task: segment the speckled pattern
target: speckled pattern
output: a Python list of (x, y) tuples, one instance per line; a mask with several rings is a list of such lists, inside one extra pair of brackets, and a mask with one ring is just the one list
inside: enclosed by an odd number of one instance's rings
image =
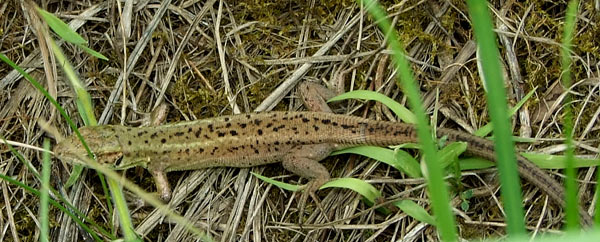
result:
[[(285, 168), (297, 174), (314, 180), (314, 189), (329, 179), (328, 171), (318, 162), (328, 156), (335, 149), (360, 145), (393, 145), (408, 142), (417, 142), (416, 131), (414, 125), (385, 121), (376, 121), (345, 115), (315, 112), (269, 112), (265, 113), (225, 116), (189, 122), (184, 122), (152, 127), (133, 128), (114, 125), (109, 125), (81, 128), (80, 131), (97, 157), (98, 162), (113, 166), (113, 168), (126, 168), (139, 165), (147, 168), (154, 175), (158, 188), (164, 199), (169, 199), (170, 191), (164, 172), (179, 170), (187, 170), (214, 167), (250, 167), (278, 162), (282, 162)], [(537, 186), (560, 204), (565, 204), (563, 187), (543, 171), (522, 156), (517, 156), (520, 175)], [(437, 130), (437, 137), (446, 136), (449, 142), (463, 141), (468, 143), (467, 153), (476, 156), (495, 161), (494, 147), (491, 141), (462, 132), (441, 128)], [(81, 163), (78, 158), (87, 154), (76, 137), (71, 137), (55, 146), (55, 153), (60, 159)], [(591, 218), (582, 210), (583, 222), (591, 222)]]

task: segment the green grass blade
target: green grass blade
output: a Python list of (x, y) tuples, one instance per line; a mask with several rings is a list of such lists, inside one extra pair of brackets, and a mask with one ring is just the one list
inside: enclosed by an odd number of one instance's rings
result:
[(73, 165), (73, 166), (72, 170), (68, 179), (65, 183), (65, 188), (68, 188), (74, 185), (82, 173), (83, 171), (83, 166), (79, 165)]
[(41, 180), (41, 176), (35, 168), (35, 167), (32, 166), (31, 162), (27, 160), (5, 139), (3, 135), (0, 134), (0, 138), (2, 139), (4, 144), (7, 145), (12, 154), (16, 156), (18, 160), (25, 165), (28, 169), (31, 173), (32, 172), (37, 179)]
[(413, 201), (411, 200), (403, 200), (399, 201), (392, 203), (399, 208), (405, 213), (419, 221), (427, 223), (435, 226), (436, 224), (434, 217), (429, 214), (425, 209)]
[(77, 96), (77, 105), (81, 115), (86, 125), (98, 125), (94, 115), (93, 108), (90, 95), (86, 90), (83, 84), (80, 80), (76, 72), (70, 63), (66, 58), (63, 53), (60, 47), (51, 39), (49, 42), (54, 55), (55, 55), (57, 62), (63, 70), (66, 76), (75, 92)]
[(98, 52), (92, 49), (91, 49), (86, 46), (82, 44), (78, 45), (76, 45), (91, 55), (100, 59), (107, 61), (109, 61), (109, 59), (105, 56)]
[(444, 169), (450, 165), (450, 164), (454, 163), (458, 160), (458, 156), (466, 151), (467, 147), (467, 143), (463, 142), (454, 142), (447, 145), (441, 150), (439, 152), (439, 157), (440, 166)]
[[(531, 161), (539, 167), (543, 169), (565, 169), (567, 166), (567, 156), (545, 154), (528, 152), (524, 152), (520, 154)], [(572, 167), (592, 167), (600, 165), (600, 159), (594, 159), (582, 158), (572, 157)]]
[[(563, 155), (553, 155), (529, 152), (522, 152), (521, 155), (529, 160), (533, 163), (540, 168), (545, 169), (565, 169), (567, 165), (566, 161), (566, 157)], [(493, 162), (481, 158), (475, 157), (468, 158), (459, 159), (461, 170), (472, 170), (483, 169), (493, 167), (497, 165)], [(593, 167), (600, 166), (600, 159), (596, 158), (583, 158), (575, 157), (573, 161), (573, 166), (577, 168), (586, 167)]]
[(374, 159), (387, 164), (405, 173), (409, 176), (413, 178), (418, 178), (422, 177), (419, 164), (417, 160), (405, 151), (399, 149), (395, 150), (396, 151), (376, 146), (360, 146), (341, 150), (333, 152), (331, 155), (345, 154), (348, 153), (357, 154)]
[[(92, 153), (87, 144), (83, 139), (77, 128), (71, 118), (67, 115), (65, 111), (58, 103), (44, 88), (41, 84), (27, 73), (20, 67), (10, 60), (4, 54), (0, 53), (0, 60), (6, 63), (14, 69), (18, 71), (24, 77), (39, 91), (44, 95), (46, 99), (50, 101), (53, 106), (55, 106), (61, 115), (65, 120), (82, 143), (84, 148), (86, 149), (90, 157), (93, 157)], [(81, 172), (73, 174), (71, 174), (69, 180), (76, 180)], [(81, 170), (81, 167), (77, 168), (80, 165), (76, 165), (74, 169), (77, 170), (77, 169)], [(109, 208), (113, 207), (109, 203)]]
[(278, 181), (268, 177), (263, 176), (257, 173), (251, 172), (251, 174), (255, 176), (261, 180), (265, 182), (276, 186), (282, 189), (295, 192), (301, 189), (303, 187), (299, 185), (295, 185), (283, 182)]
[(521, 191), (513, 142), (511, 134), (511, 128), (507, 114), (506, 93), (500, 68), (498, 48), (495, 36), (493, 32), (493, 27), (487, 6), (487, 1), (473, 0), (468, 0), (467, 2), (475, 35), (481, 55), (482, 67), (486, 82), (487, 90), (494, 90), (487, 93), (487, 97), (489, 109), (489, 113), (494, 129), (495, 147), (498, 164), (497, 164), (500, 175), (502, 197), (507, 218), (507, 229), (509, 236), (520, 236), (525, 234), (524, 219), (521, 195)]
[(395, 30), (391, 25), (390, 21), (386, 18), (386, 14), (379, 4), (372, 0), (368, 0), (362, 1), (358, 0), (373, 17), (382, 31), (388, 37), (388, 45), (394, 54), (392, 56), (394, 62), (398, 77), (399, 86), (401, 86), (415, 115), (417, 123), (417, 133), (423, 150), (428, 171), (430, 175), (427, 180), (428, 182), (428, 193), (431, 199), (437, 226), (443, 241), (453, 241), (457, 240), (457, 234), (454, 217), (449, 204), (449, 196), (446, 185), (443, 180), (442, 172), (438, 162), (436, 148), (432, 137), (431, 132), (420, 95), (420, 91), (413, 78), (409, 63), (404, 56), (404, 51), (401, 45)]
[(332, 180), (326, 183), (320, 187), (321, 189), (330, 188), (345, 188), (350, 189), (360, 194), (371, 203), (375, 204), (378, 198), (382, 196), (380, 191), (370, 184), (362, 180), (354, 178), (340, 178)]
[[(65, 111), (51, 95), (45, 90), (43, 86), (21, 68), (5, 56), (4, 54), (0, 53), (0, 59), (16, 70), (22, 75), (39, 91), (44, 95), (46, 99), (50, 101), (57, 109), (61, 115), (65, 119), (68, 124), (78, 137), (78, 138), (83, 139), (77, 128), (71, 119), (66, 113)], [(91, 154), (91, 153), (86, 143), (83, 144), (87, 151)]]
[(121, 188), (117, 181), (112, 179), (108, 179), (108, 183), (112, 196), (114, 200), (115, 207), (118, 213), (118, 217), (120, 221), (123, 234), (126, 241), (131, 241), (140, 240), (134, 230), (133, 224), (131, 220), (130, 213)]
[(57, 17), (50, 13), (42, 9), (36, 7), (36, 9), (40, 15), (52, 30), (62, 39), (77, 46), (82, 49), (89, 54), (100, 59), (107, 61), (110, 60), (105, 56), (87, 47), (87, 41), (76, 32), (69, 27), (69, 25), (64, 22)]
[[(534, 94), (537, 89), (537, 88), (538, 87), (534, 88), (516, 104), (514, 107), (510, 108), (509, 113), (508, 115), (511, 116), (515, 114), (525, 103)], [(490, 133), (492, 132), (492, 124), (488, 123), (474, 132), (473, 135), (481, 137), (485, 137), (486, 136)]]
[(69, 27), (70, 26), (52, 14), (40, 8), (35, 7), (40, 15), (52, 30), (63, 39), (68, 42), (75, 44), (87, 44), (87, 41)]
[[(41, 185), (42, 185), (40, 197), (40, 210), (39, 214), (40, 224), (40, 241), (45, 242), (50, 241), (48, 240), (49, 230), (49, 193), (51, 169), (50, 154), (48, 151), (46, 151), (43, 154), (42, 176), (42, 180)], [(48, 139), (44, 139), (43, 147), (46, 150), (50, 150), (50, 143)]]
[[(51, 194), (55, 194), (60, 201), (61, 202), (66, 205), (67, 209), (74, 212), (78, 216), (91, 224), (95, 229), (99, 231), (105, 236), (109, 236), (110, 234), (92, 220), (89, 219), (81, 212), (62, 197), (60, 193), (59, 193), (51, 187), (48, 189), (53, 193)], [(28, 167), (29, 171), (33, 173), (38, 180), (42, 181), (41, 175), (36, 171), (34, 167), (31, 166), (31, 162), (27, 160), (9, 143), (0, 135), (0, 137), (9, 148), (12, 154), (16, 156), (20, 161)]]
[(470, 157), (472, 158), (467, 158), (459, 159), (459, 163), (460, 165), (461, 171), (470, 170), (477, 170), (489, 168), (496, 166), (496, 163), (493, 162), (488, 160), (476, 157)]
[(572, 85), (570, 68), (571, 64), (570, 54), (571, 44), (575, 27), (578, 1), (573, 0), (569, 2), (567, 8), (563, 35), (561, 49), (561, 57), (562, 81), (566, 94), (563, 101), (564, 107), (564, 114), (563, 125), (566, 138), (565, 142), (567, 147), (565, 152), (566, 160), (566, 167), (565, 171), (566, 179), (565, 183), (566, 189), (566, 210), (567, 230), (574, 231), (579, 228), (579, 221), (578, 202), (576, 176), (577, 171), (574, 166), (573, 124), (573, 118), (571, 102), (572, 99), (569, 90)]
[[(72, 219), (84, 230), (92, 236), (94, 240), (99, 241), (104, 241), (100, 237), (81, 220), (74, 214), (68, 209), (59, 204), (58, 202), (52, 199), (49, 199), (48, 202), (52, 205), (68, 215)], [(0, 173), (0, 179), (2, 179), (27, 191), (27, 192), (39, 197), (41, 196), (40, 190), (38, 191), (4, 174)], [(104, 234), (112, 240), (117, 239), (109, 234)]]
[(380, 93), (375, 92), (366, 90), (356, 90), (350, 92), (344, 93), (335, 97), (331, 98), (328, 102), (338, 101), (348, 99), (357, 99), (370, 100), (377, 101), (382, 103), (392, 110), (403, 122), (408, 123), (414, 124), (416, 121), (415, 115), (412, 112), (402, 105), (394, 100)]

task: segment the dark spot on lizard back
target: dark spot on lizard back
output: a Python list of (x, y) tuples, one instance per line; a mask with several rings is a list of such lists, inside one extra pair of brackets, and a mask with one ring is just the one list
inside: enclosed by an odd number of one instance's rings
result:
[(246, 128), (247, 124), (248, 123), (239, 123), (239, 126), (242, 128)]
[(230, 133), (232, 136), (237, 136), (238, 135), (237, 131), (233, 130), (231, 130)]
[(314, 130), (317, 131), (319, 130), (319, 127), (317, 125), (313, 125)]
[(132, 144), (131, 140), (128, 140), (128, 145), (130, 145), (131, 147)]
[(231, 123), (227, 123), (225, 127), (228, 128), (229, 128), (233, 125)]
[(183, 136), (184, 134), (184, 132), (177, 132), (173, 135), (178, 136)]
[(254, 124), (258, 126), (259, 125), (261, 125), (259, 124), (263, 121), (259, 119), (255, 119), (254, 122)]
[(262, 129), (258, 129), (257, 131), (258, 135), (262, 135), (263, 133)]
[(164, 138), (162, 138), (161, 140), (161, 144), (162, 142), (163, 144), (166, 143), (166, 139)]
[(207, 126), (210, 132), (214, 132), (214, 128), (213, 124), (210, 124)]
[(149, 137), (152, 139), (154, 139), (158, 137), (158, 136), (157, 132), (155, 132)]
[(224, 120), (225, 122), (229, 122), (230, 120), (230, 118), (229, 117), (225, 117)]
[(330, 124), (331, 122), (332, 121), (328, 119), (324, 119), (320, 121), (324, 124)]
[(308, 118), (302, 118), (302, 122), (306, 123), (310, 121)]
[(226, 133), (224, 132), (218, 131), (220, 132), (217, 132), (218, 137), (224, 137)]
[(200, 138), (199, 137), (201, 134), (201, 129), (200, 129), (196, 131), (195, 134), (196, 138)]

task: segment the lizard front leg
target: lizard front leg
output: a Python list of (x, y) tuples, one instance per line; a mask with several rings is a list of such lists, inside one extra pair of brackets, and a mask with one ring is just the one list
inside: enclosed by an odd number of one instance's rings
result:
[(331, 109), (327, 104), (326, 100), (332, 98), (337, 95), (334, 91), (323, 86), (319, 84), (310, 82), (304, 82), (299, 84), (298, 89), (303, 102), (308, 110), (316, 112), (321, 112), (334, 113)]
[(158, 168), (149, 167), (149, 170), (153, 177), (157, 191), (158, 195), (159, 193), (160, 199), (164, 202), (168, 202), (170, 201), (172, 192), (165, 172), (164, 169)]
[(307, 196), (310, 195), (318, 204), (318, 200), (315, 194), (315, 191), (326, 182), (330, 179), (329, 171), (321, 164), (319, 162), (328, 156), (336, 148), (331, 144), (316, 144), (314, 145), (304, 145), (293, 148), (289, 153), (282, 158), (282, 164), (286, 170), (290, 171), (296, 174), (309, 179), (309, 181), (305, 189), (300, 198), (299, 209), (299, 216), (301, 223)]
[[(158, 194), (163, 202), (169, 202), (171, 198), (172, 193), (164, 167), (155, 165), (149, 165), (148, 170), (152, 174)], [(163, 102), (151, 113), (149, 118), (146, 124), (150, 126), (158, 126), (165, 121), (168, 112), (168, 108), (167, 103)]]

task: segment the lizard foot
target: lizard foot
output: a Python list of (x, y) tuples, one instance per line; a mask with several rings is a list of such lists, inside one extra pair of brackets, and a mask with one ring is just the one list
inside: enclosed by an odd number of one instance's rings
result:
[(304, 221), (303, 219), (304, 215), (304, 211), (308, 197), (310, 196), (313, 200), (316, 203), (317, 207), (324, 216), (327, 222), (330, 222), (325, 210), (321, 204), (320, 199), (316, 196), (316, 192), (324, 183), (328, 181), (328, 179), (314, 179), (307, 184), (305, 189), (302, 193), (300, 197), (300, 201), (298, 205), (299, 215), (299, 224), (302, 225)]

